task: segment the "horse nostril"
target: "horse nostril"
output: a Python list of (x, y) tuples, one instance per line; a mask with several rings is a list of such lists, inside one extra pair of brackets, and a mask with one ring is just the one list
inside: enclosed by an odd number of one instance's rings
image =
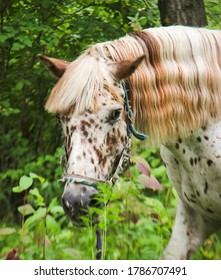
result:
[(89, 207), (98, 207), (100, 203), (99, 204), (98, 197), (96, 194), (92, 195), (90, 198)]
[(89, 207), (93, 207), (100, 208), (100, 209), (104, 207), (105, 205), (102, 201), (101, 203), (101, 199), (98, 194), (95, 194), (90, 197)]

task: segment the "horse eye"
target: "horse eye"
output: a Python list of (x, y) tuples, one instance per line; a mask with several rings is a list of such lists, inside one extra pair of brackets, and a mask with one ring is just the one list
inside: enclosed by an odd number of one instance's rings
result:
[(119, 109), (115, 109), (117, 110), (113, 110), (110, 114), (108, 120), (108, 122), (112, 124), (116, 122), (119, 118), (121, 114), (121, 111), (123, 110)]

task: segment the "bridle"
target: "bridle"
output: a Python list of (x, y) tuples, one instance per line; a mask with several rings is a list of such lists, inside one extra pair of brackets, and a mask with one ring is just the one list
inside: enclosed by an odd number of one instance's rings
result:
[(99, 180), (92, 178), (76, 174), (72, 175), (72, 174), (65, 173), (60, 181), (66, 182), (67, 183), (71, 183), (80, 184), (97, 189), (98, 189), (99, 184), (114, 185), (114, 184), (119, 177), (119, 174), (123, 171), (125, 166), (129, 161), (130, 157), (129, 152), (131, 145), (131, 134), (132, 134), (138, 139), (143, 141), (144, 140), (148, 138), (148, 135), (138, 132), (136, 130), (132, 122), (133, 117), (133, 113), (130, 104), (128, 94), (128, 90), (126, 89), (126, 85), (123, 81), (122, 85), (124, 92), (124, 104), (126, 113), (127, 135), (128, 139), (127, 143), (129, 144), (125, 147), (124, 147), (122, 152), (115, 170), (113, 170), (111, 174), (113, 174), (110, 179), (106, 180)]

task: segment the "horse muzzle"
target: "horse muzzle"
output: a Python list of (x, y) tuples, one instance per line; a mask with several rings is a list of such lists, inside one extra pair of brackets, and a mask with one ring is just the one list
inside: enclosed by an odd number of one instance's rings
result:
[(96, 196), (98, 192), (95, 188), (83, 185), (84, 184), (66, 183), (64, 192), (62, 196), (62, 202), (63, 208), (65, 212), (69, 217), (73, 223), (74, 224), (78, 226), (84, 226), (87, 224), (83, 221), (82, 217), (87, 217), (90, 219), (92, 219), (92, 223), (95, 224), (97, 219), (97, 215), (95, 214), (90, 215), (89, 212), (89, 208), (92, 207), (100, 207), (100, 206), (96, 199)]

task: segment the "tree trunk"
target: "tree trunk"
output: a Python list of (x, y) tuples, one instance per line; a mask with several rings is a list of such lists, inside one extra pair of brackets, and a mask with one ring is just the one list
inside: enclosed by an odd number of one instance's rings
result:
[(167, 26), (177, 24), (191, 26), (203, 26), (207, 25), (207, 23), (204, 5), (203, 0), (158, 0), (159, 11), (160, 11), (161, 22), (163, 26)]

